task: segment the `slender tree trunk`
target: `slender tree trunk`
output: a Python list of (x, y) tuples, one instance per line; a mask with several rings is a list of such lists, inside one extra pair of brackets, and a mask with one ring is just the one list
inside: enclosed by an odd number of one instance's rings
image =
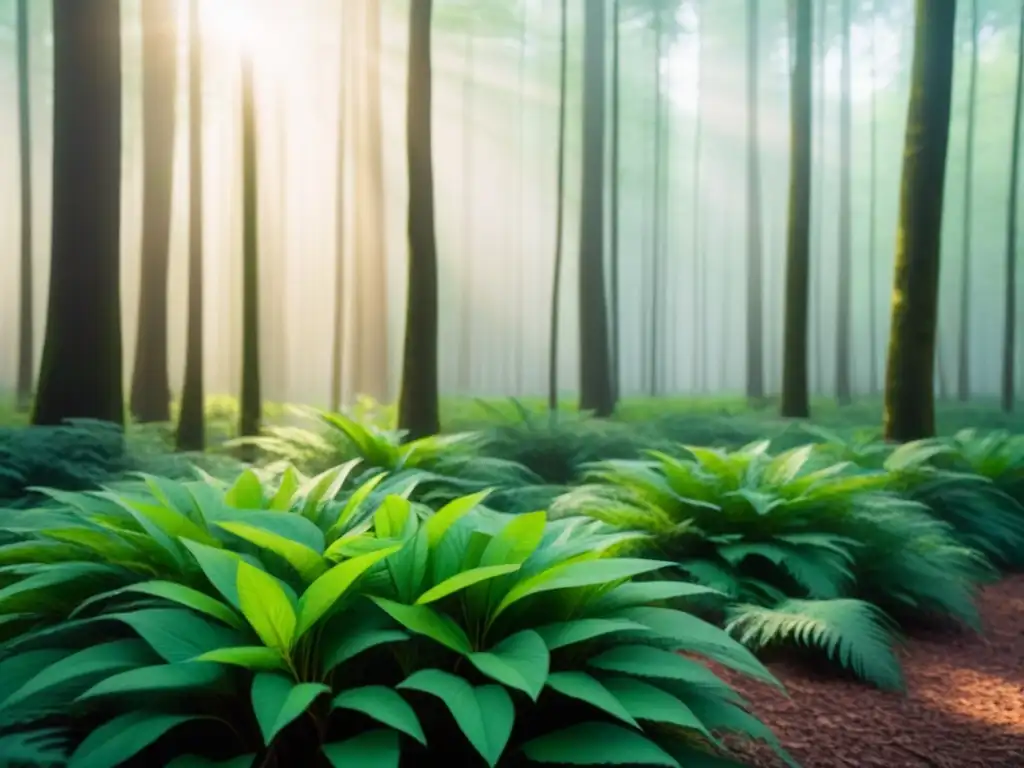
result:
[(472, 359), (473, 333), (473, 312), (475, 300), (474, 269), (475, 251), (473, 223), (474, 173), (473, 79), (474, 73), (474, 31), (471, 25), (465, 34), (465, 41), (462, 106), (463, 110), (462, 141), (462, 184), (463, 204), (462, 219), (463, 269), (459, 278), (462, 288), (461, 317), (459, 326), (460, 338), (460, 387), (464, 395), (471, 395), (473, 390)]
[(30, 30), (28, 0), (18, 0), (16, 9), (17, 17), (17, 43), (18, 111), (20, 176), (20, 202), (21, 226), (19, 292), (19, 331), (16, 405), (19, 410), (27, 411), (31, 408), (34, 362), (33, 241), (33, 185), (32, 172)]
[(580, 411), (593, 411), (597, 417), (611, 416), (615, 405), (610, 376), (610, 353), (604, 273), (604, 204), (606, 93), (606, 8), (603, 1), (586, 3), (584, 14), (583, 116), (579, 280), (580, 388)]
[(975, 134), (977, 99), (979, 15), (977, 0), (969, 0), (971, 19), (970, 27), (971, 47), (965, 156), (964, 198), (962, 219), (961, 270), (959, 305), (959, 328), (957, 370), (957, 397), (960, 402), (966, 402), (970, 396), (970, 304), (971, 282), (971, 246), (973, 219), (973, 206)]
[(795, 59), (792, 67), (790, 107), (791, 111), (789, 217), (788, 225), (781, 416), (805, 419), (810, 415), (807, 366), (810, 206), (812, 175), (811, 151), (812, 129), (812, 0), (790, 0), (792, 34), (795, 44)]
[(653, 124), (654, 128), (652, 190), (652, 237), (649, 306), (648, 392), (651, 397), (659, 395), (659, 377), (660, 371), (659, 358), (661, 321), (660, 286), (663, 279), (661, 259), (664, 236), (664, 226), (662, 214), (663, 194), (662, 182), (664, 161), (663, 156), (664, 113), (663, 106), (661, 65), (663, 36), (660, 6), (654, 14), (654, 107)]
[(827, 32), (828, 2), (820, 4), (817, 16), (817, 41), (819, 52), (819, 72), (816, 93), (819, 115), (816, 133), (817, 150), (816, 161), (819, 165), (817, 205), (819, 210), (815, 220), (813, 265), (810, 269), (811, 289), (814, 307), (813, 334), (815, 361), (815, 392), (823, 393), (825, 386), (824, 315), (823, 286), (825, 198), (826, 183), (824, 170), (827, 106), (825, 83), (825, 64), (828, 48)]
[(524, 390), (525, 350), (523, 314), (523, 302), (525, 287), (524, 250), (524, 203), (526, 159), (524, 155), (525, 140), (526, 60), (528, 3), (522, 1), (520, 8), (519, 48), (517, 65), (518, 87), (517, 174), (516, 206), (517, 216), (515, 236), (516, 245), (513, 286), (515, 299), (513, 303), (515, 322), (515, 332), (513, 344), (513, 362), (516, 394), (522, 395)]
[[(701, 172), (703, 123), (702, 112), (704, 97), (704, 69), (702, 59), (702, 47), (699, 29), (697, 35), (697, 46), (698, 88), (695, 121), (695, 132), (693, 162), (692, 193), (693, 197), (692, 253), (693, 265), (692, 295), (693, 319), (691, 331), (693, 335), (693, 346), (692, 369), (694, 373), (695, 390), (700, 393), (705, 393), (707, 380), (706, 349), (706, 324), (704, 314), (704, 289), (705, 281), (703, 259), (703, 246), (701, 226), (701, 199), (702, 183)], [(696, 0), (696, 9), (699, 17), (701, 13), (701, 0)]]
[(408, 293), (402, 383), (399, 404), (399, 425), (413, 439), (439, 432), (438, 371), (438, 285), (433, 182), (431, 113), (432, 109), (431, 30), (432, 0), (412, 0), (410, 7), (410, 31), (407, 82), (407, 116), (406, 133), (409, 181), (408, 237), (409, 245)]
[(54, 89), (52, 247), (47, 324), (33, 422), (38, 425), (60, 424), (67, 418), (91, 418), (124, 425), (120, 299), (120, 203), (122, 120), (121, 16), (119, 0), (93, 0), (89, 3), (61, 2), (53, 5)]
[(204, 385), (203, 258), (203, 134), (202, 41), (199, 18), (199, 0), (189, 0), (189, 178), (189, 259), (186, 351), (184, 381), (176, 440), (176, 446), (179, 451), (202, 451), (205, 445), (204, 405), (205, 401)]
[(252, 56), (246, 54), (242, 66), (242, 101), (243, 225), (243, 262), (242, 279), (243, 313), (242, 366), (239, 436), (254, 436), (260, 433), (262, 407), (260, 369), (259, 312), (258, 174), (255, 90)]
[(935, 430), (933, 389), (942, 217), (951, 100), (956, 12), (956, 0), (936, 4), (931, 0), (916, 0), (916, 24), (912, 80), (903, 163), (899, 228), (895, 268), (891, 328), (887, 363), (884, 419), (884, 436), (890, 441), (907, 441), (932, 436)]
[(851, 168), (852, 116), (851, 92), (852, 86), (852, 57), (851, 50), (852, 0), (841, 0), (842, 45), (839, 142), (840, 164), (838, 229), (839, 233), (838, 245), (836, 347), (836, 397), (839, 405), (848, 405), (852, 398), (851, 369), (851, 289), (852, 267), (852, 191)]
[(1022, 102), (1024, 98), (1024, 4), (1022, 4), (1019, 24), (1016, 81), (1013, 128), (1010, 157), (1010, 187), (1008, 202), (1005, 281), (1005, 310), (1003, 348), (1001, 400), (1002, 409), (1006, 412), (1013, 411), (1015, 402), (1015, 361), (1017, 302), (1017, 230), (1020, 160), (1020, 138), (1022, 118)]
[(878, 0), (872, 0), (870, 44), (871, 74), (870, 117), (870, 161), (868, 284), (869, 340), (869, 394), (874, 397), (878, 392), (878, 340), (877, 336), (878, 314), (877, 269), (877, 120), (877, 34), (876, 15), (878, 11)]
[(345, 250), (347, 198), (346, 193), (347, 145), (348, 141), (347, 124), (348, 119), (351, 49), (356, 43), (357, 37), (353, 30), (352, 3), (346, 3), (341, 6), (342, 24), (342, 42), (339, 59), (339, 105), (338, 110), (336, 187), (335, 278), (332, 336), (330, 409), (336, 413), (341, 409), (343, 394), (343, 381), (345, 322)]
[(764, 397), (764, 352), (763, 268), (761, 185), (758, 96), (759, 78), (759, 47), (760, 25), (757, 0), (747, 0), (748, 47), (747, 52), (747, 131), (748, 135), (747, 158), (747, 295), (746, 340), (746, 395), (751, 402), (760, 402)]
[(558, 409), (558, 355), (560, 320), (562, 267), (564, 248), (564, 219), (566, 131), (567, 91), (568, 12), (566, 0), (561, 0), (560, 13), (560, 67), (559, 104), (557, 178), (556, 187), (556, 223), (553, 283), (552, 291), (549, 354), (548, 408), (554, 419)]
[(612, 0), (612, 94), (611, 117), (611, 166), (612, 170), (611, 185), (610, 259), (611, 285), (612, 384), (615, 398), (619, 397), (621, 386), (620, 303), (620, 259), (619, 255), (620, 209), (620, 202), (619, 198), (621, 174), (620, 163), (620, 65), (621, 11), (620, 0)]
[(138, 423), (170, 421), (170, 392), (168, 366), (168, 279), (176, 113), (178, 52), (177, 5), (176, 0), (148, 0), (141, 5), (143, 78), (143, 191), (141, 272), (135, 357), (130, 396), (130, 412)]

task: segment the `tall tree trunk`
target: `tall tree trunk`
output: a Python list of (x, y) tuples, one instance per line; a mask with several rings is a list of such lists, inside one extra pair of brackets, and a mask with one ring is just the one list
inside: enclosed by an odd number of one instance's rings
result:
[(840, 163), (838, 231), (839, 235), (838, 245), (836, 347), (836, 397), (839, 405), (849, 405), (852, 397), (851, 370), (851, 289), (852, 267), (852, 184), (851, 175), (852, 107), (851, 101), (852, 79), (851, 29), (852, 21), (852, 0), (841, 0), (842, 45), (839, 143)]
[(120, 299), (120, 205), (122, 117), (121, 23), (120, 0), (93, 0), (89, 3), (61, 2), (53, 4), (54, 88), (52, 246), (47, 322), (33, 422), (38, 425), (59, 424), (69, 418), (92, 418), (124, 425)]
[(764, 349), (763, 326), (764, 322), (762, 265), (763, 259), (761, 185), (758, 96), (759, 76), (759, 47), (760, 25), (757, 0), (747, 0), (747, 30), (748, 38), (747, 61), (747, 164), (747, 308), (746, 331), (746, 395), (753, 403), (764, 399)]
[(1010, 189), (1008, 201), (1005, 278), (1004, 283), (1005, 299), (1002, 367), (1001, 406), (1005, 412), (1013, 411), (1015, 400), (1015, 361), (1017, 302), (1017, 227), (1020, 163), (1020, 138), (1022, 118), (1022, 102), (1024, 98), (1024, 4), (1022, 4), (1019, 24), (1016, 81), (1013, 128), (1010, 157)]
[(141, 5), (143, 109), (143, 189), (141, 273), (135, 356), (130, 395), (130, 412), (138, 423), (170, 421), (170, 392), (168, 366), (168, 278), (177, 92), (178, 38), (176, 0), (149, 0)]
[(408, 291), (402, 381), (399, 403), (399, 428), (407, 430), (410, 439), (439, 433), (438, 370), (438, 286), (432, 158), (431, 100), (432, 95), (431, 54), (431, 20), (433, 0), (412, 0), (410, 7), (410, 29), (407, 82), (407, 116), (406, 133), (409, 181), (408, 237), (409, 241)]
[(474, 31), (471, 23), (465, 34), (465, 45), (463, 70), (462, 119), (462, 193), (463, 197), (462, 228), (463, 266), (459, 277), (461, 284), (461, 317), (459, 325), (460, 341), (460, 387), (463, 395), (471, 395), (473, 391), (472, 360), (473, 324), (473, 312), (475, 300), (474, 270), (475, 250), (473, 239), (474, 218), (471, 214), (474, 200), (474, 130), (473, 121)]
[(620, 346), (620, 258), (619, 254), (620, 210), (620, 100), (621, 74), (620, 76), (621, 9), (620, 0), (612, 0), (612, 48), (611, 167), (610, 214), (611, 218), (610, 227), (611, 333), (612, 339), (611, 372), (614, 397), (618, 399), (621, 388)]
[(189, 179), (189, 241), (187, 333), (184, 380), (176, 441), (178, 451), (202, 451), (205, 445), (204, 394), (203, 249), (203, 112), (202, 41), (199, 17), (199, 0), (189, 0)]
[(19, 300), (19, 330), (16, 402), (18, 410), (28, 411), (31, 406), (34, 371), (34, 331), (33, 272), (33, 189), (32, 168), (30, 30), (28, 0), (17, 0), (17, 21), (18, 128), (19, 132), (21, 241), (20, 247)]
[(352, 59), (351, 50), (357, 43), (351, 3), (341, 5), (342, 41), (339, 57), (339, 103), (338, 108), (336, 190), (335, 275), (332, 335), (330, 409), (335, 412), (341, 409), (343, 394), (343, 379), (345, 324), (345, 286), (346, 282), (345, 261), (346, 214), (347, 152), (348, 141), (347, 124), (349, 103), (350, 69)]
[(971, 282), (971, 247), (973, 216), (973, 189), (975, 142), (975, 130), (977, 99), (979, 15), (977, 0), (969, 0), (971, 18), (970, 26), (971, 48), (966, 137), (964, 195), (962, 221), (961, 262), (961, 273), (959, 303), (959, 327), (957, 373), (957, 397), (960, 402), (966, 402), (970, 396), (970, 304)]
[(823, 281), (824, 249), (825, 194), (826, 186), (824, 161), (826, 142), (827, 106), (825, 82), (826, 74), (825, 64), (828, 50), (828, 3), (821, 3), (817, 17), (817, 40), (819, 60), (819, 70), (816, 93), (819, 114), (815, 139), (817, 146), (815, 157), (820, 169), (817, 175), (817, 205), (819, 209), (814, 221), (814, 234), (813, 265), (810, 269), (811, 293), (814, 309), (813, 326), (812, 330), (814, 346), (815, 368), (814, 386), (817, 393), (823, 393), (825, 386), (824, 357), (824, 304), (822, 290)]
[(252, 55), (247, 53), (242, 64), (242, 148), (243, 180), (243, 249), (242, 290), (243, 302), (242, 355), (239, 436), (254, 436), (260, 433), (262, 408), (260, 369), (259, 298), (258, 188), (257, 141), (255, 91)]
[(597, 417), (611, 416), (615, 407), (610, 375), (610, 353), (604, 273), (604, 202), (606, 53), (606, 5), (602, 1), (586, 3), (584, 14), (583, 115), (579, 280), (580, 384), (580, 410), (594, 412)]
[(559, 114), (557, 143), (558, 147), (556, 193), (556, 223), (549, 346), (549, 354), (548, 407), (553, 420), (558, 409), (558, 356), (560, 321), (562, 264), (564, 252), (564, 219), (565, 175), (567, 91), (568, 13), (566, 0), (561, 0), (560, 13), (560, 57)]
[(871, 69), (870, 122), (870, 163), (868, 275), (869, 349), (869, 392), (872, 397), (878, 394), (878, 348), (877, 327), (878, 323), (877, 268), (877, 119), (877, 24), (878, 0), (872, 0), (871, 15), (870, 51)]
[(790, 0), (790, 10), (795, 52), (791, 75), (791, 95), (790, 176), (784, 330), (783, 371), (781, 416), (804, 419), (809, 416), (807, 369), (810, 207), (812, 176), (811, 150), (812, 132), (812, 0)]
[[(703, 258), (703, 246), (701, 226), (701, 194), (702, 180), (701, 175), (704, 87), (704, 71), (700, 33), (698, 27), (697, 38), (697, 101), (696, 105), (692, 187), (692, 204), (693, 208), (692, 243), (693, 274), (691, 303), (693, 308), (693, 320), (691, 330), (693, 337), (693, 347), (692, 366), (696, 392), (703, 393), (707, 390), (706, 319), (704, 315), (705, 280)], [(695, 6), (699, 18), (704, 18), (701, 14), (701, 0), (695, 0)]]
[(909, 441), (935, 434), (933, 386), (943, 203), (951, 100), (956, 12), (956, 0), (936, 4), (931, 0), (916, 0), (916, 23), (911, 95), (909, 102), (901, 187), (900, 215), (895, 268), (891, 328), (887, 363), (884, 420), (884, 436), (890, 441)]
[(518, 113), (516, 160), (517, 164), (516, 177), (516, 222), (515, 239), (516, 245), (513, 282), (514, 299), (513, 304), (515, 320), (513, 346), (513, 366), (516, 395), (522, 395), (524, 391), (525, 350), (523, 302), (525, 288), (524, 249), (524, 203), (526, 159), (524, 155), (525, 142), (526, 90), (526, 56), (529, 3), (521, 1), (519, 10), (521, 15), (520, 21), (517, 69), (518, 85)]
[(661, 261), (664, 237), (664, 226), (662, 213), (663, 197), (663, 148), (664, 116), (661, 71), (663, 36), (661, 8), (657, 5), (654, 17), (654, 106), (653, 124), (654, 130), (652, 188), (652, 234), (649, 309), (648, 392), (651, 397), (658, 396), (660, 371), (659, 359), (661, 320), (660, 289), (663, 278)]

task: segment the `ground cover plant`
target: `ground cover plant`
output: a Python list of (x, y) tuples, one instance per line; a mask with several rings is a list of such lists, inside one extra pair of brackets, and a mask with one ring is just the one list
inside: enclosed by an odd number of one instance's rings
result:
[(750, 652), (718, 628), (664, 602), (712, 592), (681, 581), (636, 580), (674, 564), (616, 553), (636, 535), (580, 518), (551, 522), (543, 511), (508, 517), (481, 507), (485, 493), (457, 498), (434, 512), (398, 494), (385, 497), (375, 508), (368, 502), (374, 481), (343, 489), (355, 466), (352, 462), (307, 480), (288, 467), (269, 483), (249, 469), (228, 487), (211, 477), (181, 483), (149, 476), (111, 491), (50, 493), (60, 506), (12, 513), (7, 530), (18, 538), (0, 548), (0, 673), (7, 684), (0, 706), (0, 750), (25, 765), (198, 765), (203, 758), (235, 765), (511, 765), (526, 764), (716, 765), (727, 759), (714, 732), (733, 731), (774, 743), (770, 730), (746, 712), (741, 697), (693, 657), (706, 657), (770, 684), (778, 684)]

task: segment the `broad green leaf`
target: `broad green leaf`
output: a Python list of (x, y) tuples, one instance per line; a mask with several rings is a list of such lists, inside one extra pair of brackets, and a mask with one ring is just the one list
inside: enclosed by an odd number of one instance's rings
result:
[(295, 636), (296, 640), (301, 637), (340, 600), (361, 575), (378, 562), (399, 550), (400, 546), (395, 546), (345, 561), (333, 567), (311, 584), (300, 597), (298, 603), (298, 615)]
[(551, 651), (574, 644), (621, 632), (638, 632), (650, 631), (645, 625), (623, 619), (607, 619), (594, 618), (590, 619), (580, 619), (541, 626), (536, 631)]
[(600, 681), (588, 674), (576, 671), (565, 671), (551, 674), (547, 682), (548, 687), (563, 695), (583, 702), (602, 710), (634, 727), (639, 727), (634, 719), (622, 704)]
[(183, 484), (170, 479), (145, 473), (137, 473), (147, 486), (151, 494), (165, 507), (176, 510), (191, 517), (195, 509), (195, 504), (192, 497)]
[(78, 697), (77, 701), (112, 695), (150, 696), (156, 694), (170, 692), (179, 692), (213, 687), (223, 683), (229, 679), (225, 669), (219, 665), (193, 662), (150, 666), (134, 669), (111, 676), (95, 685)]
[(464, 630), (448, 616), (438, 613), (427, 605), (406, 605), (381, 598), (371, 598), (376, 604), (396, 621), (414, 633), (426, 636), (460, 654), (469, 654), (473, 648)]
[(159, 656), (169, 663), (185, 661), (212, 650), (235, 645), (245, 640), (245, 635), (218, 623), (212, 623), (191, 611), (173, 608), (125, 612), (109, 615), (103, 618), (122, 621), (129, 626), (145, 640)]
[(410, 519), (416, 519), (410, 501), (399, 496), (391, 495), (385, 498), (374, 514), (373, 518), (375, 535), (380, 539), (393, 539), (404, 538), (404, 534), (409, 524)]
[(699, 732), (713, 744), (717, 742), (701, 721), (688, 706), (676, 697), (662, 689), (637, 679), (626, 677), (610, 677), (604, 681), (605, 688), (611, 692), (629, 714), (635, 719), (675, 726)]
[(217, 522), (219, 527), (257, 546), (268, 550), (280, 556), (287, 562), (306, 580), (316, 579), (326, 566), (320, 553), (304, 545), (264, 529), (243, 523), (233, 522)]
[(321, 502), (329, 502), (336, 497), (353, 470), (362, 460), (357, 458), (325, 471), (308, 481), (297, 493), (297, 497), (302, 500), (302, 506), (301, 513), (303, 517), (312, 520)]
[(264, 509), (264, 498), (262, 485), (259, 478), (253, 470), (247, 468), (238, 477), (225, 495), (224, 502), (229, 506), (240, 509), (249, 509), (253, 510)]
[(351, 494), (339, 514), (338, 518), (328, 531), (327, 539), (332, 542), (355, 516), (364, 501), (369, 497), (372, 492), (386, 477), (388, 473), (382, 472), (364, 483)]
[(723, 593), (709, 587), (682, 581), (638, 581), (621, 584), (590, 603), (589, 610), (593, 615), (603, 614), (620, 609), (683, 598), (711, 596), (724, 597)]
[(399, 630), (367, 628), (351, 634), (346, 634), (336, 638), (325, 638), (322, 643), (324, 660), (322, 673), (326, 674), (339, 665), (365, 651), (383, 644), (408, 641), (411, 636)]
[(504, 526), (498, 534), (491, 539), (484, 550), (479, 562), (480, 566), (488, 566), (510, 564), (522, 564), (540, 545), (547, 522), (547, 515), (544, 510), (516, 516)]
[(504, 597), (494, 612), (494, 618), (513, 604), (527, 597), (547, 591), (607, 584), (664, 568), (674, 567), (675, 563), (653, 560), (626, 558), (608, 558), (565, 562), (551, 567), (517, 583)]
[(183, 514), (175, 510), (156, 504), (151, 504), (120, 497), (116, 501), (130, 511), (141, 524), (148, 529), (143, 520), (149, 521), (171, 540), (181, 538), (196, 541), (211, 546), (216, 546), (218, 542), (209, 532), (199, 526)]
[(237, 629), (244, 629), (245, 625), (237, 613), (219, 601), (191, 588), (169, 581), (154, 580), (131, 585), (98, 595), (82, 603), (77, 613), (87, 606), (122, 595), (132, 593), (146, 594), (166, 599), (221, 621)]
[[(24, 701), (39, 693), (68, 685), (87, 685), (93, 680), (99, 677), (152, 663), (154, 655), (144, 642), (133, 639), (109, 642), (79, 651), (61, 659), (43, 669), (19, 687), (10, 689), (10, 695), (1, 703), (0, 708), (5, 709)], [(5, 688), (14, 682), (5, 679)]]
[[(14, 693), (22, 686), (54, 664), (69, 656), (69, 651), (62, 649), (48, 649), (32, 650), (22, 653), (9, 655), (0, 662), (0, 678), (4, 685), (4, 691), (0, 695), (6, 697)], [(4, 699), (0, 699), (1, 705)]]
[(367, 732), (346, 741), (328, 744), (323, 747), (323, 753), (334, 768), (353, 768), (358, 765), (375, 768), (398, 768), (401, 755), (398, 733), (381, 729)]
[(664, 766), (668, 768), (680, 768), (679, 763), (655, 743), (633, 730), (607, 723), (591, 722), (580, 724), (533, 739), (523, 746), (523, 753), (533, 762), (572, 765)]
[(259, 637), (266, 645), (279, 651), (283, 656), (287, 656), (295, 638), (297, 619), (295, 611), (286, 593), (276, 578), (242, 561), (238, 566), (237, 585), (241, 611)]
[(437, 697), (446, 705), (463, 734), (491, 768), (496, 765), (510, 738), (515, 714), (512, 702), (506, 690), (498, 686), (473, 687), (462, 678), (436, 669), (426, 669), (415, 673), (398, 685), (399, 688), (415, 690)]
[(339, 560), (346, 554), (345, 550), (348, 546), (361, 539), (368, 539), (375, 543), (377, 540), (370, 532), (373, 526), (373, 519), (365, 521), (344, 534), (334, 541), (326, 550), (324, 554), (325, 558), (331, 560)]
[(296, 470), (293, 466), (287, 466), (281, 476), (280, 483), (269, 503), (268, 507), (272, 510), (284, 512), (288, 511), (291, 507), (292, 499), (299, 486), (298, 474)]
[(317, 683), (296, 683), (283, 676), (270, 673), (258, 673), (253, 680), (251, 695), (253, 708), (264, 740), (264, 744), (268, 746), (280, 732), (305, 712), (318, 696), (330, 693), (330, 687)]
[(460, 572), (423, 593), (415, 602), (419, 605), (423, 605), (440, 600), (458, 591), (487, 580), (495, 578), (520, 570), (521, 564), (506, 564), (502, 565), (486, 566)]
[(209, 582), (219, 591), (230, 604), (236, 608), (240, 608), (237, 586), (237, 572), (239, 564), (242, 560), (237, 554), (223, 549), (211, 547), (187, 540), (182, 540), (182, 544), (190, 551)]
[(191, 720), (204, 719), (191, 716), (163, 714), (137, 710), (116, 717), (91, 731), (71, 756), (67, 768), (117, 768), (151, 745), (174, 728)]
[(412, 707), (393, 689), (382, 686), (368, 686), (344, 691), (333, 699), (333, 707), (358, 711), (381, 723), (404, 733), (425, 746), (427, 742), (419, 721)]
[(686, 658), (675, 652), (668, 651), (647, 645), (620, 645), (606, 651), (588, 661), (591, 666), (607, 671), (656, 679), (683, 681), (697, 686), (712, 687), (719, 687), (725, 684), (704, 665)]
[(195, 657), (192, 661), (224, 664), (241, 667), (252, 670), (270, 671), (287, 669), (287, 662), (280, 652), (276, 649), (263, 646), (237, 646), (210, 651)]
[(434, 548), (452, 525), (484, 501), (490, 495), (491, 489), (455, 499), (445, 505), (432, 516), (425, 521), (424, 526), (427, 530), (430, 547)]
[(38, 571), (0, 589), (0, 613), (9, 614), (23, 611), (36, 612), (79, 603), (83, 594), (91, 594), (123, 584), (127, 576), (123, 570), (114, 566), (98, 563), (60, 563), (40, 567)]
[[(97, 530), (82, 527), (40, 530), (40, 535), (59, 541), (77, 545), (85, 548), (92, 552), (102, 556), (107, 562), (114, 563), (132, 562), (139, 559), (140, 555), (138, 550), (113, 531)], [(40, 562), (55, 562), (47, 557), (41, 557)]]
[(470, 653), (468, 658), (482, 673), (494, 680), (510, 687), (523, 691), (533, 700), (537, 700), (547, 680), (550, 664), (550, 655), (548, 649), (540, 635), (533, 631), (526, 630), (507, 637), (487, 652)]

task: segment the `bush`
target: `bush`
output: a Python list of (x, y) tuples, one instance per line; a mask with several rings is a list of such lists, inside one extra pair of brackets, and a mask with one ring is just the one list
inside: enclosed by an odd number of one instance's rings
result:
[(741, 697), (692, 656), (703, 656), (778, 686), (759, 661), (722, 631), (664, 602), (711, 594), (711, 589), (678, 581), (633, 581), (672, 564), (624, 556), (621, 548), (638, 537), (583, 519), (549, 521), (543, 512), (507, 517), (481, 507), (485, 493), (457, 498), (434, 513), (400, 495), (388, 495), (375, 507), (369, 500), (379, 478), (341, 492), (356, 465), (350, 463), (305, 481), (292, 467), (266, 476), (247, 470), (228, 488), (211, 478), (183, 483), (150, 476), (114, 491), (51, 494), (62, 506), (14, 513), (9, 533), (18, 539), (0, 550), (0, 671), (6, 697), (0, 704), (0, 751), (25, 765), (64, 764), (93, 768), (120, 765), (276, 765), (517, 765), (521, 763), (652, 765), (712, 765), (723, 752), (714, 731), (733, 731), (777, 745), (767, 728), (748, 713)]

